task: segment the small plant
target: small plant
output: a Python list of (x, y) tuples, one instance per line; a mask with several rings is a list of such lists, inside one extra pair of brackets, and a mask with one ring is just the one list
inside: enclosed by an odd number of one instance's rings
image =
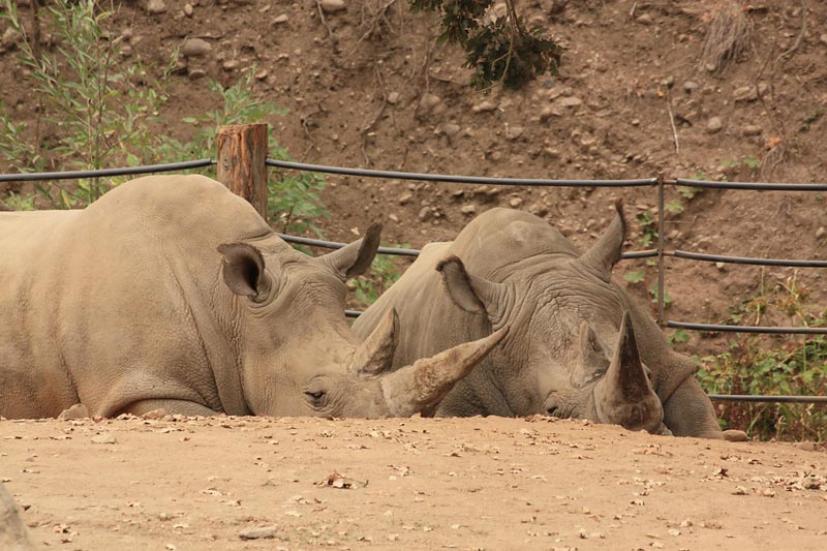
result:
[(665, 206), (666, 211), (672, 214), (677, 215), (681, 214), (684, 210), (684, 206), (682, 202), (678, 199), (674, 199), (666, 203)]
[[(827, 390), (827, 340), (822, 335), (799, 342), (789, 339), (784, 347), (774, 346), (772, 350), (763, 350), (759, 337), (742, 337), (732, 343), (728, 352), (702, 358), (703, 367), (697, 375), (708, 393), (782, 395), (824, 395)], [(814, 404), (786, 404), (725, 402), (717, 405), (718, 413), (723, 423), (746, 430), (759, 438), (805, 439), (823, 442), (827, 437), (827, 409)]]
[(32, 195), (24, 195), (12, 193), (6, 196), (0, 206), (4, 203), (6, 207), (14, 211), (30, 211), (35, 209), (34, 201), (36, 196)]
[[(223, 100), (220, 108), (197, 116), (186, 117), (182, 120), (196, 129), (191, 141), (182, 142), (167, 136), (158, 149), (160, 160), (173, 161), (214, 156), (214, 140), (218, 127), (231, 124), (240, 124), (263, 121), (272, 116), (286, 114), (285, 110), (270, 102), (256, 98), (252, 91), (256, 67), (250, 67), (230, 88), (213, 81), (208, 84), (209, 89)], [(280, 176), (268, 180), (268, 211), (271, 223), (276, 224), (281, 232), (302, 233), (309, 231), (322, 235), (319, 229), (313, 220), (329, 216), (319, 196), (325, 186), (325, 179), (314, 173), (269, 171), (271, 175), (276, 174)], [(271, 159), (290, 160), (289, 152), (279, 145), (271, 129), (268, 138)], [(208, 169), (207, 173), (214, 176), (214, 169)]]
[(645, 272), (642, 270), (631, 271), (627, 272), (623, 275), (623, 279), (631, 284), (635, 284), (643, 282), (645, 277)]
[(410, 0), (414, 9), (438, 12), (442, 17), (440, 40), (461, 46), (466, 54), (466, 66), (474, 69), (473, 83), (480, 88), (488, 88), (499, 81), (508, 88), (518, 88), (540, 75), (549, 72), (555, 75), (561, 59), (561, 49), (554, 40), (545, 38), (545, 30), (540, 28), (526, 30), (515, 8), (515, 0), (505, 0), (506, 13), (500, 17), (492, 16), (489, 10), (494, 4), (494, 0)]
[[(657, 304), (658, 300), (658, 285), (656, 281), (649, 288), (649, 292), (653, 303)], [(663, 298), (664, 308), (668, 309), (672, 303), (672, 299), (670, 295), (666, 289), (664, 289)]]
[(366, 307), (370, 305), (388, 288), (399, 279), (401, 273), (390, 256), (384, 255), (376, 255), (369, 275), (360, 276), (354, 280), (355, 290), (355, 297), (360, 305)]
[(640, 226), (641, 230), (640, 245), (646, 248), (650, 247), (657, 241), (658, 237), (656, 222), (651, 212), (647, 210), (637, 213), (636, 219)]
[(668, 336), (668, 342), (671, 344), (683, 344), (688, 342), (690, 338), (688, 333), (682, 329), (677, 329)]

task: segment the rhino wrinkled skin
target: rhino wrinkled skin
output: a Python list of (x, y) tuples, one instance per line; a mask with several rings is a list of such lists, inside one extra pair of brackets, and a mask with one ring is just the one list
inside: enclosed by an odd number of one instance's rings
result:
[(503, 336), (502, 332), (388, 373), (400, 329), (396, 314), (390, 309), (364, 341), (354, 336), (344, 316), (346, 280), (368, 269), (379, 244), (379, 226), (372, 226), (361, 240), (316, 259), (297, 251), (280, 239), (248, 203), (213, 180), (200, 176), (151, 176), (120, 185), (82, 211), (0, 212), (0, 417), (53, 417), (74, 406), (92, 415), (142, 414), (159, 410), (190, 415), (233, 414), (354, 416), (365, 417), (408, 416), (433, 407)]
[(473, 373), (458, 383), (436, 409), (435, 414), (443, 416), (551, 414), (560, 417), (577, 417), (661, 434), (740, 439), (739, 430), (725, 435), (720, 429), (710, 401), (693, 376), (697, 368), (690, 359), (673, 351), (652, 319), (611, 278), (611, 270), (620, 257), (626, 230), (620, 203), (611, 226), (586, 253), (580, 254), (565, 237), (539, 217), (520, 211), (496, 208), (479, 215), (461, 231), (454, 241), (428, 244), (411, 267), (352, 326), (359, 335), (369, 333), (389, 308), (397, 311), (403, 328), (393, 364), (403, 365), (469, 339), (480, 338), (509, 324), (508, 334)]

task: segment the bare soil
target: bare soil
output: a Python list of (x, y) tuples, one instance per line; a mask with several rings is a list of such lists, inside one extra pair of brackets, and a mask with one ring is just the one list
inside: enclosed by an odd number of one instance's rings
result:
[[(379, 421), (217, 417), (185, 420), (9, 421), (0, 422), (0, 477), (22, 507), (34, 542), (62, 549), (348, 549), (365, 548), (440, 549), (773, 549), (820, 550), (827, 547), (827, 453), (808, 443), (731, 443), (633, 433), (617, 427), (543, 418), (397, 419)], [(241, 535), (258, 528), (269, 528), (273, 539), (243, 540)]]

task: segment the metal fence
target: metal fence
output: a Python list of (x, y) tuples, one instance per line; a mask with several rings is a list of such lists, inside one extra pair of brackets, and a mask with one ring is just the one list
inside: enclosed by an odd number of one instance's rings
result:
[[(638, 187), (652, 187), (657, 189), (658, 213), (657, 225), (658, 239), (656, 248), (622, 253), (623, 259), (657, 258), (658, 281), (656, 298), (659, 324), (665, 327), (692, 331), (822, 335), (827, 334), (827, 327), (775, 327), (711, 324), (665, 319), (665, 258), (670, 257), (701, 261), (751, 265), (812, 268), (827, 268), (827, 260), (813, 259), (758, 258), (710, 254), (666, 248), (664, 233), (664, 209), (665, 187), (670, 186), (758, 191), (793, 191), (800, 192), (827, 191), (827, 183), (779, 183), (723, 182), (691, 179), (658, 177), (641, 179), (607, 180), (504, 178), (418, 173), (339, 167), (270, 159), (265, 159), (266, 166), (283, 169), (359, 177), (461, 184), (533, 187), (610, 187), (615, 188)], [(217, 164), (212, 159), (201, 159), (183, 162), (97, 170), (11, 174), (0, 174), (0, 182), (24, 182), (75, 179), (147, 174), (204, 168)], [(724, 395), (710, 394), (712, 400), (787, 403), (827, 403), (826, 396), (784, 396)], [(280, 234), (285, 241), (296, 244), (333, 249), (344, 247), (343, 243), (292, 235)], [(414, 257), (420, 253), (415, 248), (379, 247), (380, 254)], [(347, 309), (346, 316), (357, 317), (361, 312)]]

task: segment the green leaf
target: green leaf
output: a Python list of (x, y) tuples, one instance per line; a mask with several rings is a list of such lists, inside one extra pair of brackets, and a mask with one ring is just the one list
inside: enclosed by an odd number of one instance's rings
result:
[(635, 271), (627, 272), (623, 275), (624, 280), (628, 282), (633, 284), (638, 283), (644, 281), (645, 275), (643, 270), (639, 270)]
[(681, 214), (684, 210), (684, 206), (681, 201), (676, 199), (677, 200), (672, 200), (666, 203), (665, 207), (666, 211), (676, 215)]

